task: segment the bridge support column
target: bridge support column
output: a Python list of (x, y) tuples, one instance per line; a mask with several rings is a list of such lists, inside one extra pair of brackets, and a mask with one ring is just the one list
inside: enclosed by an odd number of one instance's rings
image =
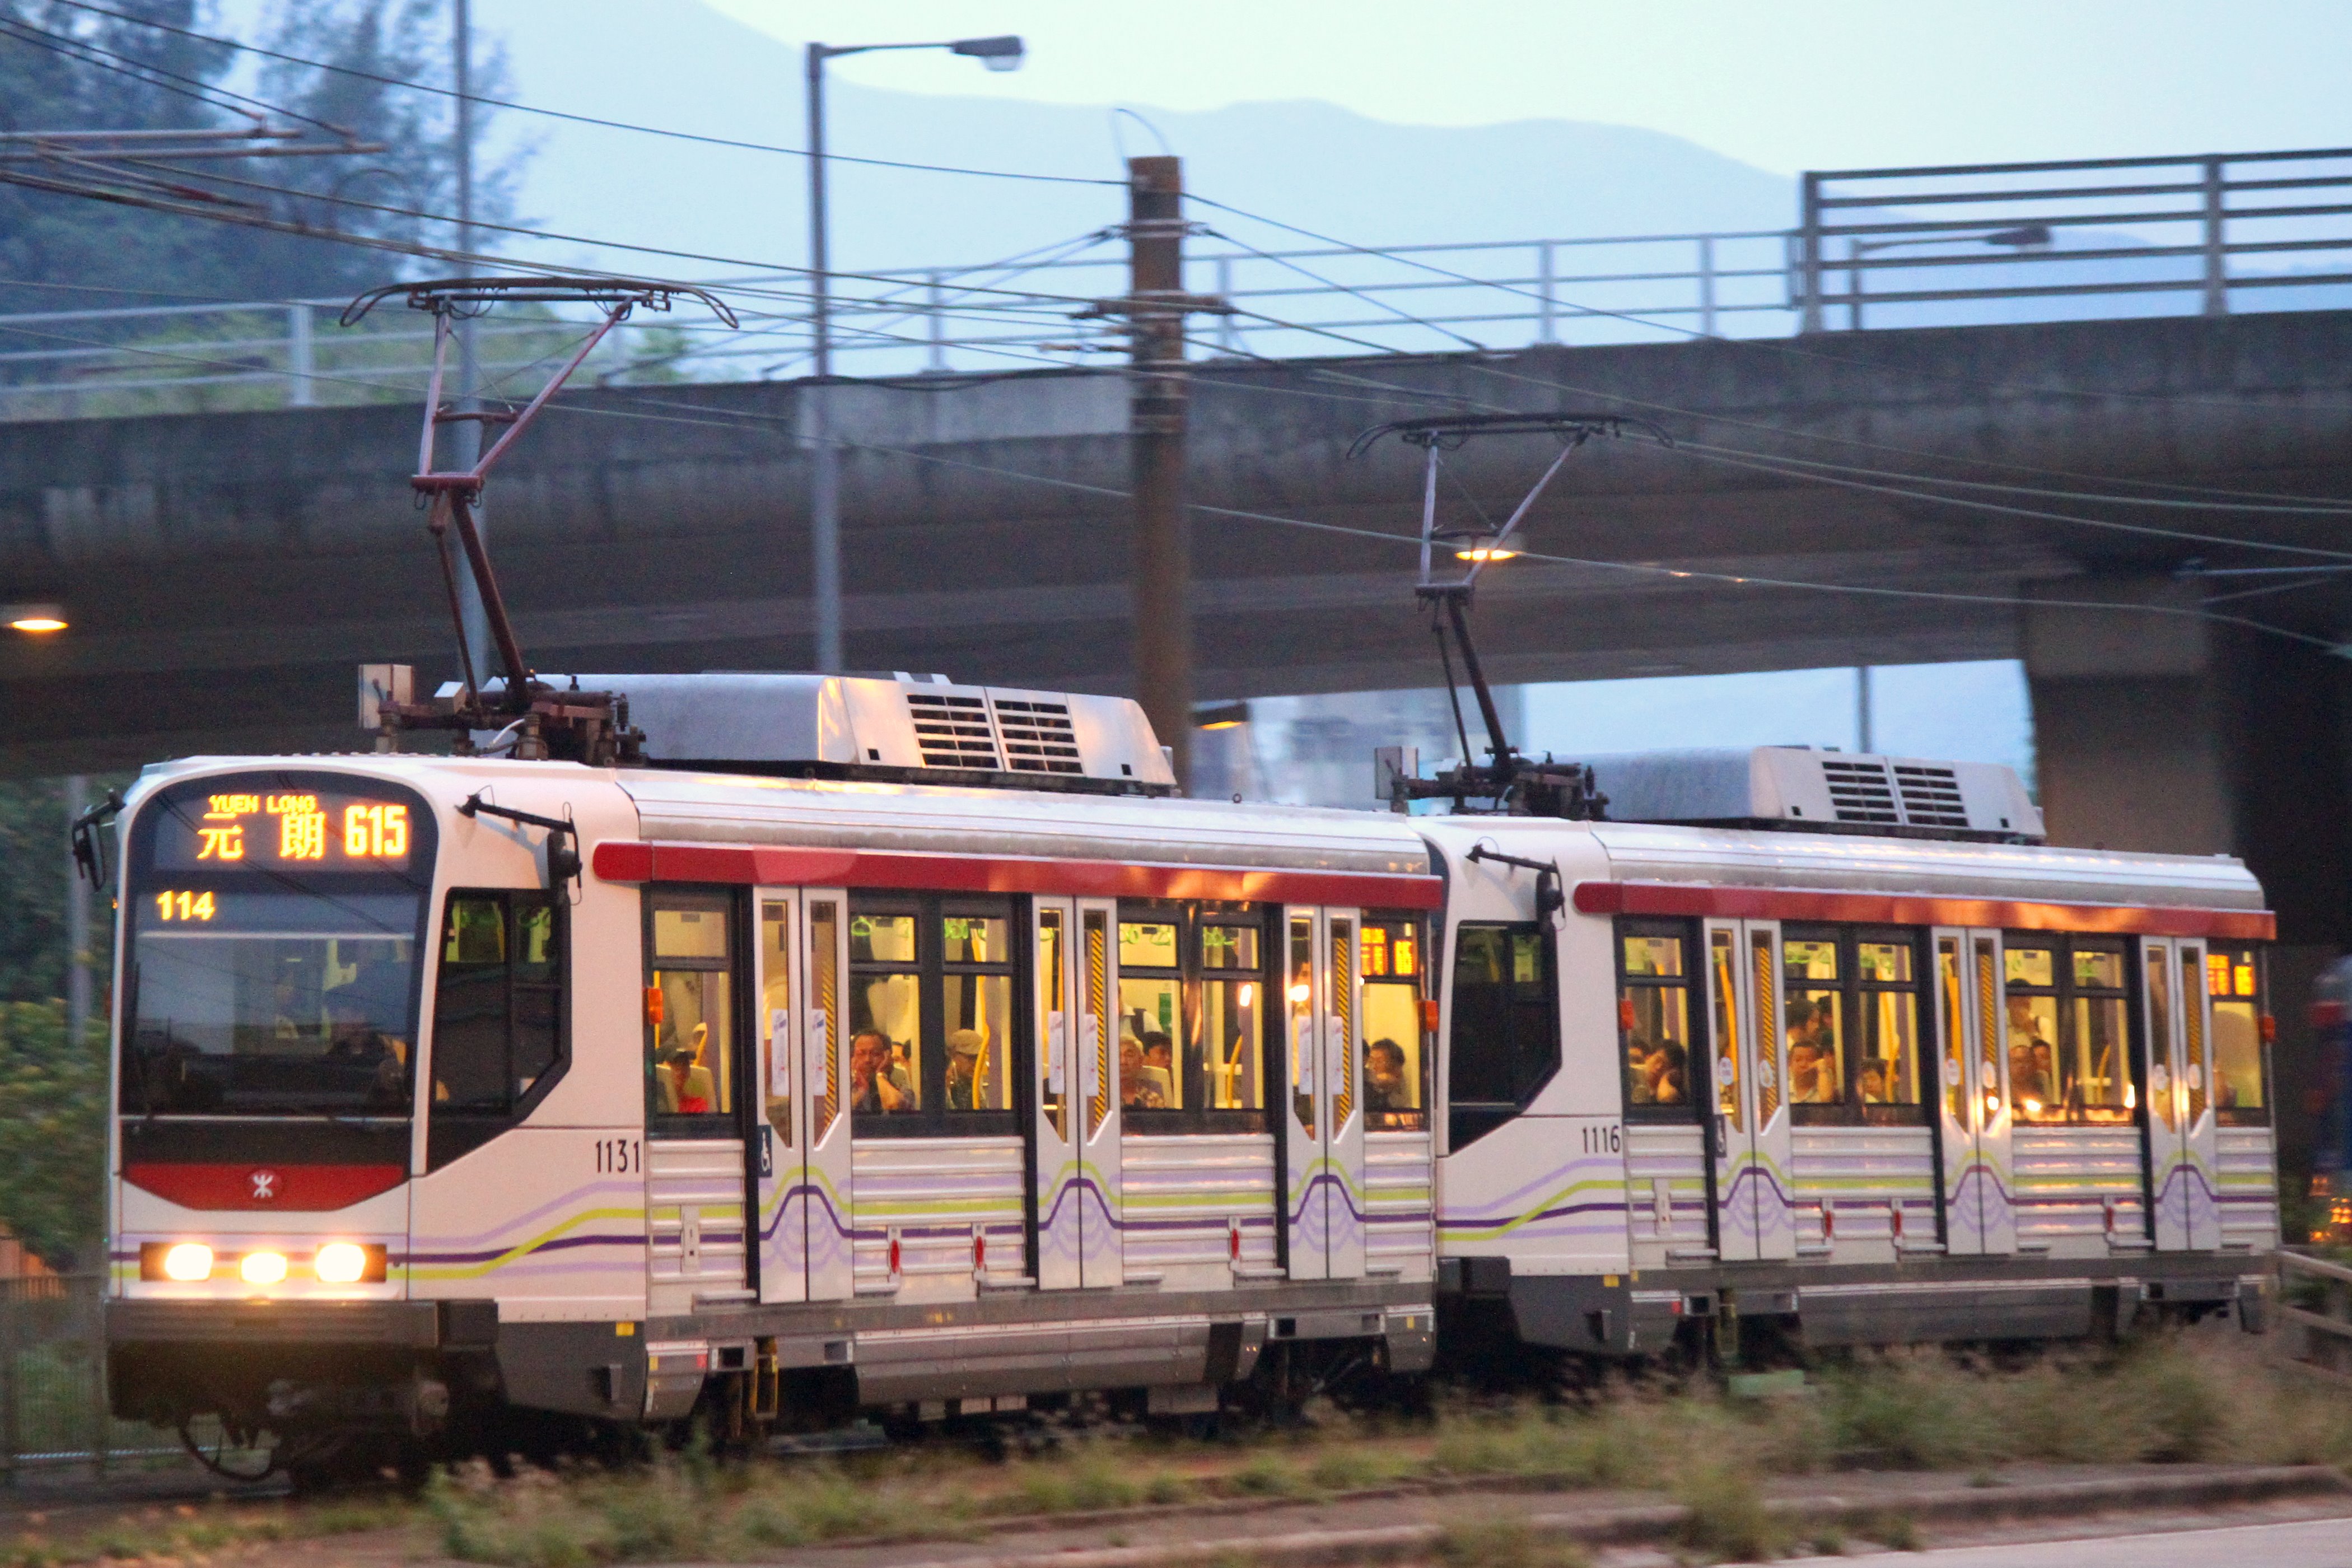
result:
[[(2022, 641), (2034, 720), (2037, 782), (2052, 843), (2135, 850), (2239, 856), (2261, 880), (2279, 926), (2271, 968), (2272, 1003), (2279, 1030), (2273, 1065), (2282, 1159), (2297, 1182), (2310, 1165), (2316, 1062), (2304, 1016), (2315, 975), (2352, 943), (2352, 664), (2310, 646), (2181, 614), (2077, 608), (2044, 601), (2025, 609)], [(2200, 606), (2198, 585), (2167, 577), (2079, 578), (2048, 585), (2039, 598), (2193, 612)]]

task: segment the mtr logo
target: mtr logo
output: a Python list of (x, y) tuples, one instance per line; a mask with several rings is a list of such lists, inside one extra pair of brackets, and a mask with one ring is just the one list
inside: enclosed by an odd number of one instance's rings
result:
[(128, 1184), (184, 1207), (202, 1210), (269, 1210), (282, 1212), (333, 1211), (400, 1186), (408, 1177), (406, 1166), (396, 1163), (315, 1164), (295, 1163), (268, 1166), (220, 1163), (131, 1162), (122, 1174)]

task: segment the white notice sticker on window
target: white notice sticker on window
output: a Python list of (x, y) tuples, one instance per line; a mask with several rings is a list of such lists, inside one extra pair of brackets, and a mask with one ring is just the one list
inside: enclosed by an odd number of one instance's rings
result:
[(1060, 1011), (1048, 1014), (1046, 1032), (1047, 1046), (1045, 1086), (1047, 1092), (1057, 1096), (1066, 1093), (1066, 1032), (1065, 1016)]
[(770, 1097), (777, 1099), (788, 1098), (791, 1092), (791, 1042), (790, 1012), (784, 1008), (771, 1011), (769, 1021), (770, 1048)]

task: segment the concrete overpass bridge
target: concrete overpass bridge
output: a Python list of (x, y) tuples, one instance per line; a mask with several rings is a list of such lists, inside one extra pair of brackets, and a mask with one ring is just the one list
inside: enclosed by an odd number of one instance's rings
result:
[[(2231, 277), (2222, 223), (2206, 201), (2203, 237), (2131, 265), (2181, 259), (2187, 278), (2109, 285), (2188, 291), (2198, 317), (1901, 328), (1899, 309), (1937, 296), (1927, 257), (1853, 261), (1887, 232), (1934, 231), (1826, 178), (1811, 182), (1785, 310), (1808, 328), (1869, 327), (1801, 335), (1266, 362), (1263, 340), (1195, 363), (1192, 450), (1198, 694), (1206, 699), (1435, 684), (1433, 648), (1410, 596), (1419, 478), (1411, 453), (1344, 454), (1367, 425), (1443, 409), (1617, 410), (1654, 418), (1679, 445), (1598, 444), (1580, 453), (1530, 519), (1530, 557), (1490, 574), (1478, 607), (1482, 648), (1502, 681), (2017, 657), (2030, 676), (2043, 805), (2062, 841), (2246, 856), (2281, 911), (2280, 992), (2291, 1041), (2300, 978), (2352, 940), (2352, 724), (2342, 658), (2352, 604), (2345, 575), (2197, 575), (2346, 562), (2289, 552), (2352, 550), (2347, 512), (2160, 507), (2115, 498), (2352, 497), (2352, 310), (2236, 312), (2265, 282)], [(0, 599), (65, 603), (69, 635), (0, 642), (0, 770), (58, 774), (199, 751), (350, 748), (353, 665), (388, 658), (453, 669), (436, 568), (406, 485), (416, 411), (404, 404), (0, 424)], [(840, 385), (851, 667), (949, 670), (963, 680), (1118, 690), (1129, 668), (1127, 384), (1116, 372), (922, 375)], [(810, 661), (803, 392), (795, 384), (696, 384), (570, 395), (499, 473), (489, 498), (495, 552), (529, 652), (541, 668), (802, 668)], [(1497, 516), (1518, 498), (1544, 454), (1496, 441), (1449, 458), (1448, 521)], [(1994, 292), (1948, 257), (1944, 304)], [(1700, 272), (1698, 322), (1714, 331), (1717, 278)], [(1555, 335), (1549, 253), (1535, 335)], [(2237, 188), (2222, 160), (2204, 160), (2203, 190)]]
[[(2299, 312), (1387, 358), (1198, 365), (1192, 459), (1200, 695), (1213, 698), (1433, 684), (1433, 650), (1409, 593), (1418, 479), (1413, 455), (1394, 448), (1349, 461), (1349, 438), (1378, 420), (1439, 408), (1621, 409), (1654, 416), (1682, 446), (1600, 442), (1579, 454), (1531, 518), (1531, 550), (1588, 563), (1512, 562), (1481, 591), (1481, 637), (1498, 679), (1513, 681), (2019, 656), (2032, 679), (2046, 803), (2062, 833), (2101, 843), (2218, 849), (2257, 842), (2241, 818), (2272, 789), (2318, 801), (2342, 663), (2310, 647), (2190, 615), (2062, 608), (2106, 599), (2194, 612), (2203, 595), (2274, 579), (2180, 579), (2180, 568), (2326, 564), (2259, 545), (2328, 550), (2352, 543), (2344, 515), (2144, 508), (2084, 498), (2190, 486), (2318, 498), (2352, 494), (2352, 313)], [(16, 773), (63, 773), (203, 748), (347, 746), (352, 666), (369, 658), (453, 667), (436, 566), (405, 485), (415, 412), (383, 406), (0, 426), (0, 566), (12, 598), (55, 598), (72, 607), (71, 634), (0, 646), (0, 762)], [(947, 670), (964, 679), (1117, 689), (1127, 669), (1126, 386), (1118, 373), (1066, 371), (842, 387), (851, 666)], [(795, 385), (617, 388), (570, 396), (501, 471), (489, 498), (496, 549), (529, 650), (541, 668), (803, 668), (809, 661), (804, 480)], [(1463, 521), (1507, 510), (1545, 455), (1496, 441), (1453, 455), (1447, 510)], [(2325, 583), (2242, 603), (2274, 625), (2332, 642), (2352, 616), (2343, 593)], [(1934, 487), (1930, 474), (2074, 492), (2062, 497)], [(1821, 592), (1790, 582), (1953, 598)]]
[[(1441, 407), (1617, 408), (1652, 416), (1684, 446), (1600, 443), (1580, 451), (1531, 517), (1530, 549), (1588, 564), (1516, 561), (1489, 574), (1477, 616), (1496, 678), (1511, 681), (2011, 657), (2026, 663), (2048, 821), (2061, 841), (2245, 856), (2280, 910), (2281, 1072), (2292, 1078), (2307, 978), (2352, 940), (2347, 664), (2322, 647), (2196, 615), (2208, 596), (2295, 582), (2298, 590), (2210, 605), (2332, 646), (2352, 622), (2344, 575), (2183, 578), (2181, 569), (2331, 564), (2258, 546), (2352, 547), (2344, 514), (2151, 509), (2082, 498), (2179, 485), (2317, 498), (2352, 495), (2352, 311), (1885, 331), (1795, 341), (1533, 349), (1510, 354), (1200, 365), (1192, 450), (1199, 694), (1207, 699), (1435, 684), (1432, 640), (1411, 599), (1418, 456), (1393, 447), (1349, 461), (1351, 437), (1378, 420)], [(454, 670), (436, 567), (406, 486), (415, 411), (385, 406), (0, 425), (0, 598), (63, 602), (70, 633), (0, 642), (0, 765), (17, 774), (89, 771), (199, 751), (352, 748), (353, 665), (389, 658)], [(1118, 690), (1128, 668), (1125, 383), (1116, 373), (1046, 372), (843, 388), (848, 646), (852, 668), (942, 669), (966, 680)], [(806, 510), (795, 386), (701, 385), (583, 393), (520, 445), (490, 494), (494, 545), (529, 653), (540, 668), (804, 668), (809, 661)], [(1498, 440), (1454, 454), (1451, 516), (1502, 515), (1544, 454)], [(1800, 468), (1798, 460), (2077, 492), (2070, 500)], [(1955, 504), (1958, 500), (2177, 532), (2133, 532)], [(1735, 578), (1956, 595), (1945, 598), (1833, 593)]]

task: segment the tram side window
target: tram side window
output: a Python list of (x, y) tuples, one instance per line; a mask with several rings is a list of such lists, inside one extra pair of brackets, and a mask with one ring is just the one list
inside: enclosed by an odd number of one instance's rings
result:
[(734, 900), (724, 892), (657, 891), (649, 898), (651, 928), (646, 1079), (649, 1123), (656, 1131), (688, 1137), (726, 1136), (735, 1112), (736, 1019)]
[(2269, 1114), (2263, 1029), (2263, 1009), (2258, 950), (2249, 946), (2215, 946), (2207, 951), (2207, 984), (2211, 1008), (2217, 1112), (2223, 1125), (2267, 1125)]
[(1848, 1101), (1843, 949), (1837, 931), (1790, 927), (1783, 931), (1782, 955), (1789, 1102), (1792, 1107), (1842, 1106)]
[(2004, 942), (2011, 1108), (2020, 1123), (2079, 1124), (2127, 1121), (2137, 1103), (2128, 1031), (2125, 947), (2121, 939), (2011, 932)]
[(1856, 1069), (1855, 1097), (1868, 1121), (1893, 1120), (1869, 1109), (1874, 1106), (1922, 1108), (1919, 1063), (1920, 1012), (1916, 939), (1909, 933), (1861, 933), (1856, 943), (1856, 981), (1861, 1018), (1861, 1052)]
[(1133, 1130), (1145, 1132), (1259, 1131), (1265, 1103), (1265, 1037), (1270, 1008), (1264, 910), (1247, 903), (1200, 900), (1121, 903), (1117, 926), (1118, 1099)]
[(1561, 1050), (1554, 957), (1548, 933), (1536, 923), (1463, 923), (1455, 930), (1447, 1084), (1450, 1147), (1459, 1149), (1508, 1120), (1534, 1098), (1559, 1069)]
[(1782, 961), (1790, 1105), (1797, 1122), (1885, 1125), (1920, 1122), (1926, 1117), (1919, 1087), (1918, 1044), (1920, 1009), (1917, 932), (1908, 928), (1791, 926), (1783, 931)]
[(921, 972), (918, 946), (922, 914), (916, 900), (885, 906), (854, 895), (851, 901), (850, 955), (851, 1105), (861, 1124), (866, 1117), (909, 1114), (921, 1110), (925, 1067), (934, 1054), (924, 1036), (921, 1002)]
[(1418, 921), (1368, 917), (1361, 927), (1360, 969), (1363, 984), (1363, 1081), (1368, 1129), (1375, 1131), (1418, 1131), (1427, 1128), (1424, 1075), (1422, 933)]
[(1620, 921), (1616, 933), (1619, 960), (1618, 1020), (1628, 1115), (1643, 1121), (1694, 1121), (1699, 1114), (1692, 1055), (1689, 934), (1680, 923)]
[(427, 1165), (437, 1170), (514, 1124), (553, 1089), (567, 1065), (565, 923), (562, 902), (539, 890), (460, 890), (450, 893), (445, 911), (431, 1045), (432, 1108), (428, 1116)]
[(851, 894), (847, 1026), (850, 1033), (850, 1105), (858, 1136), (956, 1136), (1010, 1131), (1017, 1075), (1026, 1060), (1017, 1038), (1015, 923), (1013, 900), (945, 894)]
[(437, 1113), (511, 1117), (540, 1098), (558, 1075), (564, 1058), (563, 976), (561, 905), (548, 894), (535, 890), (459, 890), (448, 895), (436, 998), (433, 1047), (433, 1101)]

